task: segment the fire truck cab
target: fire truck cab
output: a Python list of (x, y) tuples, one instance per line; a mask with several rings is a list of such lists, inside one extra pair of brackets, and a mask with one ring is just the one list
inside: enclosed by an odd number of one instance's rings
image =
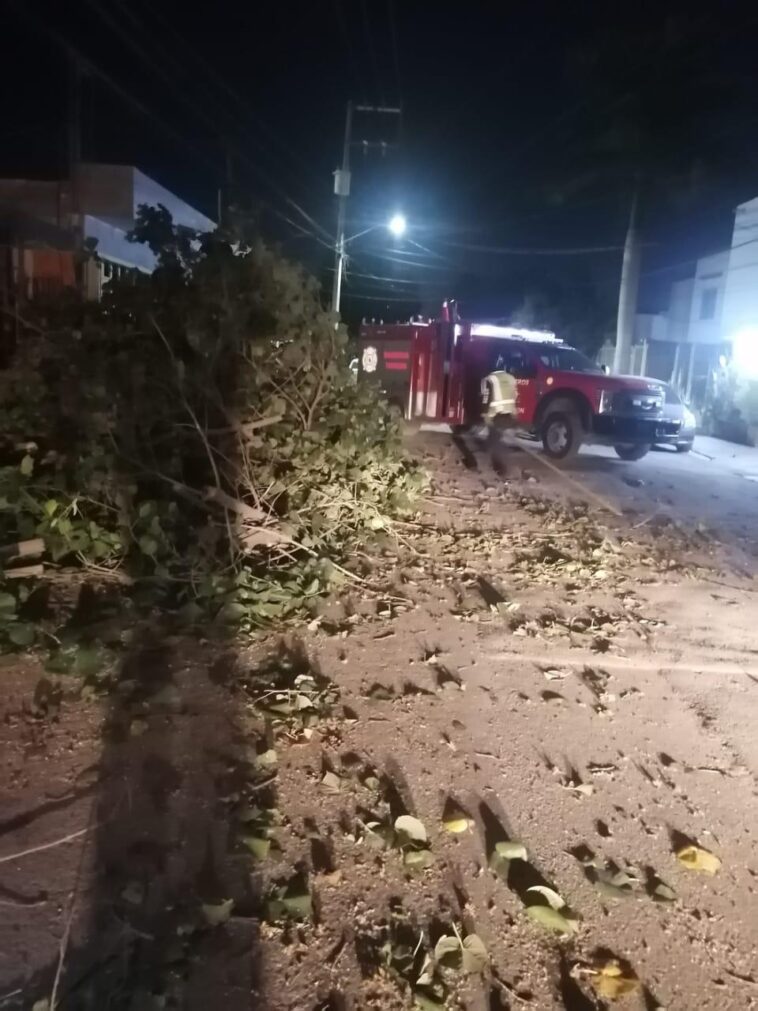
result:
[(482, 380), (493, 372), (508, 372), (516, 380), (515, 425), (541, 438), (546, 454), (558, 462), (573, 457), (585, 441), (612, 444), (620, 458), (628, 460), (640, 459), (657, 440), (677, 434), (669, 429), (679, 423), (663, 418), (664, 391), (660, 384), (639, 377), (611, 376), (578, 351), (549, 332), (451, 319), (449, 309), (444, 305), (442, 319), (401, 324), (365, 324), (360, 328), (359, 373), (375, 377), (405, 418), (458, 427), (482, 422)]

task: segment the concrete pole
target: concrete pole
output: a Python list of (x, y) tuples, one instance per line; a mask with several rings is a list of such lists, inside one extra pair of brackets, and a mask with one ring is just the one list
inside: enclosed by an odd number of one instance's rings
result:
[(331, 306), (333, 313), (339, 313), (340, 309), (342, 284), (345, 260), (345, 229), (347, 199), (350, 192), (350, 157), (353, 105), (352, 102), (348, 102), (346, 113), (342, 166), (335, 174), (335, 191), (338, 197), (337, 240), (335, 250), (335, 259)]
[(638, 198), (636, 190), (632, 200), (623, 256), (619, 295), (616, 343), (613, 368), (614, 373), (621, 374), (629, 370), (640, 273), (640, 252), (637, 222), (637, 212)]

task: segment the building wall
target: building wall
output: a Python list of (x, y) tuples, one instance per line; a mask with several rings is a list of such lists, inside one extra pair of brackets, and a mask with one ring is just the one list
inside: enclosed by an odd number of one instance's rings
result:
[(133, 200), (132, 213), (135, 217), (139, 205), (144, 204), (155, 206), (161, 203), (171, 213), (174, 223), (201, 232), (210, 232), (215, 230), (216, 223), (164, 187), (135, 168), (133, 172)]
[[(128, 242), (127, 234), (134, 226), (138, 209), (143, 203), (152, 206), (163, 205), (171, 214), (176, 224), (201, 232), (213, 231), (216, 226), (214, 222), (161, 185), (132, 166), (83, 163), (78, 167), (73, 188), (69, 180), (49, 181), (14, 179), (0, 179), (0, 207), (7, 206), (16, 215), (25, 213), (36, 221), (68, 229), (77, 249), (82, 240), (95, 240), (97, 256), (108, 263), (88, 263), (81, 282), (87, 298), (99, 298), (104, 283), (113, 275), (112, 267), (151, 272), (155, 266), (155, 257), (146, 245)], [(61, 248), (54, 241), (47, 244), (50, 249)], [(27, 245), (19, 234), (19, 249)], [(65, 248), (72, 249), (72, 240)]]
[(726, 250), (702, 258), (697, 261), (696, 272), (692, 289), (688, 341), (696, 343), (716, 344), (722, 342), (722, 318), (728, 274), (730, 251)]
[(669, 306), (667, 313), (667, 326), (666, 339), (678, 343), (688, 342), (689, 338), (689, 331), (692, 308), (692, 300), (694, 288), (694, 277), (672, 283)]
[(78, 203), (81, 212), (113, 225), (127, 230), (133, 226), (134, 218), (134, 170), (133, 166), (81, 163), (76, 174)]
[(722, 318), (723, 339), (729, 341), (739, 330), (758, 327), (758, 197), (738, 206), (735, 213), (735, 221), (726, 282)]

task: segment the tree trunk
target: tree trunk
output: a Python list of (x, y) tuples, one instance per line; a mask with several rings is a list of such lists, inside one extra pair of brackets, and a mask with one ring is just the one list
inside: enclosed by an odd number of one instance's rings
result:
[(641, 253), (638, 226), (638, 192), (635, 190), (631, 206), (628, 229), (625, 242), (621, 275), (618, 309), (616, 342), (614, 358), (613, 371), (622, 374), (629, 369), (639, 286)]

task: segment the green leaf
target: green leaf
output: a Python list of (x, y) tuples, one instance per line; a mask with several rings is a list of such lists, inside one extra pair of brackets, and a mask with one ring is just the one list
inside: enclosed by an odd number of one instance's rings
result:
[(9, 612), (7, 611), (15, 612), (17, 604), (16, 597), (7, 592), (0, 592), (0, 612)]
[(652, 897), (655, 901), (668, 902), (672, 902), (676, 900), (676, 892), (663, 881), (658, 881), (658, 882), (653, 889)]
[(497, 855), (505, 859), (510, 860), (514, 859), (527, 860), (528, 856), (526, 848), (522, 843), (514, 841), (502, 841), (495, 844), (495, 851)]
[(449, 967), (456, 968), (460, 966), (462, 957), (462, 951), (461, 944), (456, 936), (447, 935), (443, 935), (437, 942), (434, 949), (434, 957), (436, 961)]
[(26, 623), (18, 623), (11, 626), (6, 633), (10, 641), (15, 645), (22, 648), (31, 646), (35, 640), (36, 632), (33, 625)]
[(465, 973), (480, 973), (486, 968), (488, 961), (488, 953), (486, 948), (480, 937), (475, 934), (469, 934), (464, 938), (463, 943), (462, 966)]
[(278, 758), (276, 750), (272, 748), (270, 748), (256, 755), (253, 762), (256, 768), (262, 769), (269, 768), (277, 764)]
[(220, 620), (232, 623), (241, 620), (249, 614), (249, 608), (239, 602), (233, 601), (228, 601), (221, 609), (218, 616)]
[(422, 822), (418, 819), (409, 815), (401, 815), (395, 820), (394, 827), (396, 832), (400, 835), (405, 837), (408, 841), (415, 842), (426, 843), (428, 840), (427, 832)]
[(567, 919), (558, 911), (549, 906), (537, 905), (526, 907), (526, 914), (534, 921), (546, 929), (562, 934), (566, 935), (577, 932), (577, 921)]
[(286, 912), (292, 919), (303, 920), (310, 918), (312, 914), (312, 896), (307, 892), (297, 894), (284, 896), (281, 900), (283, 906)]
[(271, 844), (271, 840), (269, 839), (251, 835), (247, 835), (241, 838), (242, 843), (248, 848), (254, 858), (259, 861), (265, 860), (269, 855)]
[(342, 780), (338, 775), (330, 771), (327, 771), (322, 778), (321, 783), (329, 793), (335, 794), (341, 792)]
[(230, 918), (234, 903), (234, 899), (227, 899), (218, 904), (202, 904), (202, 910), (203, 914), (209, 926), (215, 927), (227, 922)]
[(105, 662), (104, 650), (96, 644), (90, 645), (80, 645), (76, 650), (76, 654), (73, 666), (73, 673), (85, 678), (94, 676), (100, 672)]
[(27, 453), (23, 458), (20, 464), (20, 471), (23, 476), (28, 477), (32, 475), (34, 468), (34, 458)]
[(142, 535), (138, 541), (138, 545), (142, 553), (150, 557), (154, 557), (157, 553), (158, 549), (158, 543), (156, 539), (148, 535)]
[(446, 1002), (437, 1000), (417, 990), (413, 994), (414, 1004), (423, 1011), (445, 1011), (446, 1006)]
[(64, 647), (49, 655), (45, 663), (45, 669), (51, 673), (60, 674), (71, 674), (74, 663), (75, 657), (73, 652), (70, 648)]
[(430, 849), (420, 849), (416, 850), (408, 850), (403, 853), (403, 864), (410, 869), (417, 870), (421, 870), (430, 866), (434, 861), (434, 856)]
[(538, 885), (527, 888), (527, 892), (535, 892), (542, 895), (547, 901), (551, 908), (555, 910), (562, 910), (566, 905), (565, 900), (553, 889), (546, 886)]

